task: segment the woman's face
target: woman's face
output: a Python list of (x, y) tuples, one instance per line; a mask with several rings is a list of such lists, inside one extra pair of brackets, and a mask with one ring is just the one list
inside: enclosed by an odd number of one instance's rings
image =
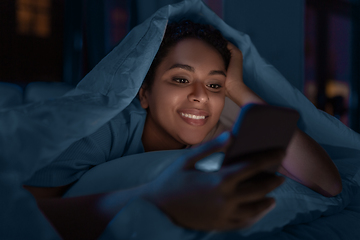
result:
[(150, 91), (141, 89), (139, 94), (142, 107), (148, 109), (148, 113), (145, 126), (157, 138), (161, 138), (168, 143), (172, 143), (180, 145), (192, 145), (200, 143), (216, 124), (218, 121), (224, 105), (225, 97), (225, 92), (224, 88), (226, 77), (226, 71), (224, 62), (222, 57), (218, 51), (210, 45), (201, 40), (190, 38), (182, 40), (169, 50), (168, 54), (158, 66), (155, 73), (155, 78)]

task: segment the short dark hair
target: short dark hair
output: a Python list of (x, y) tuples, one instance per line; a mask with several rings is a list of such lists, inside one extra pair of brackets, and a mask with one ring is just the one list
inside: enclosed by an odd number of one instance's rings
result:
[(194, 38), (202, 40), (214, 47), (221, 55), (224, 61), (225, 66), (227, 70), (231, 58), (231, 54), (227, 47), (228, 42), (222, 35), (219, 30), (216, 29), (211, 25), (195, 23), (189, 20), (184, 20), (180, 22), (174, 22), (167, 25), (166, 31), (161, 44), (157, 53), (143, 82), (143, 87), (148, 90), (151, 90), (151, 87), (154, 81), (155, 73), (158, 66), (161, 62), (166, 56), (171, 47), (180, 41), (187, 38)]

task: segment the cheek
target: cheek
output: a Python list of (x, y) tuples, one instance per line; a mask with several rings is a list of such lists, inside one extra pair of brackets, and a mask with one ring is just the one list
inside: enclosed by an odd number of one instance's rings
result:
[(224, 107), (225, 101), (225, 94), (220, 94), (216, 95), (211, 98), (212, 102), (211, 105), (214, 116), (217, 116), (219, 118), (221, 114)]
[(171, 112), (172, 113), (179, 105), (180, 107), (185, 98), (186, 100), (186, 95), (185, 91), (180, 91), (182, 90), (178, 88), (166, 87), (160, 87), (155, 91), (154, 91), (150, 100), (150, 104), (152, 108), (155, 111), (160, 111), (163, 113), (162, 114)]

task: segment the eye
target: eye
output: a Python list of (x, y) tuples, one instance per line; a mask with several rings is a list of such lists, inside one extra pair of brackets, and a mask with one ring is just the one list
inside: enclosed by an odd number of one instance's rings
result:
[(173, 78), (173, 82), (174, 81), (178, 83), (189, 83), (189, 81), (187, 79), (183, 78)]
[(208, 84), (210, 85), (206, 85), (209, 87), (215, 89), (220, 89), (222, 86), (218, 84)]

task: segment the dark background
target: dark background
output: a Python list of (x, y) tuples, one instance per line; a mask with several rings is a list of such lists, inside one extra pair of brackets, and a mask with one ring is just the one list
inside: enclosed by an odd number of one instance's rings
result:
[[(74, 85), (94, 67), (98, 61), (110, 51), (127, 33), (134, 26), (138, 24), (136, 9), (142, 9), (138, 2), (133, 0), (2, 0), (0, 10), (0, 82), (6, 82), (15, 83), (23, 87), (29, 83), (38, 81), (53, 82), (65, 82)], [(356, 131), (360, 132), (360, 113), (358, 105), (360, 90), (359, 70), (360, 62), (360, 13), (358, 0), (304, 0), (304, 32), (305, 72), (302, 92), (319, 108), (331, 114)], [(204, 0), (219, 16), (223, 17), (223, 0)], [(170, 3), (179, 2), (174, 0), (154, 0), (154, 10), (166, 2)]]

